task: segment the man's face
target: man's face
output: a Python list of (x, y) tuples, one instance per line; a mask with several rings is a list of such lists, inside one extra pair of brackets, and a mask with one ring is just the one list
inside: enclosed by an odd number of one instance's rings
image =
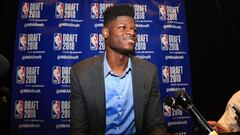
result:
[[(109, 48), (110, 49), (118, 53), (128, 54), (129, 53), (134, 51), (135, 44), (137, 40), (135, 22), (133, 18), (128, 16), (120, 16), (108, 24), (106, 30), (107, 34), (108, 35), (103, 37), (106, 39), (107, 44)], [(104, 35), (106, 34), (104, 30), (103, 32), (103, 36)]]

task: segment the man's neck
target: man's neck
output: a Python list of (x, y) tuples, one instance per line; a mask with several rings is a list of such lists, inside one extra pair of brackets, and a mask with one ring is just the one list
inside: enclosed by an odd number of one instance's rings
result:
[(114, 53), (114, 54), (110, 52), (107, 52), (106, 56), (107, 60), (108, 63), (110, 67), (113, 72), (120, 76), (121, 75), (122, 75), (128, 66), (128, 64), (129, 56), (124, 55), (122, 54), (118, 54)]

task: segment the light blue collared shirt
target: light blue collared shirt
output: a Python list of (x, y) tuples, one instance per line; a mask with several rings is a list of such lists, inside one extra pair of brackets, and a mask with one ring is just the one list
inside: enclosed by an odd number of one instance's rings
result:
[(128, 61), (128, 66), (123, 75), (119, 76), (117, 75), (112, 71), (111, 70), (109, 66), (106, 58), (106, 54), (105, 53), (104, 60), (104, 72), (105, 90), (106, 112), (106, 125), (105, 134), (107, 135), (111, 134), (112, 135), (120, 135), (118, 134), (130, 135), (134, 134), (136, 132), (135, 123), (135, 117), (133, 105), (133, 97), (132, 78), (131, 71), (132, 67), (131, 66), (131, 62), (130, 57)]

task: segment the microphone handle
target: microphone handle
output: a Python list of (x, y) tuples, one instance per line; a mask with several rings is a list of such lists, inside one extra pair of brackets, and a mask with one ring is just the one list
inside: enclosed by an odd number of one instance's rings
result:
[(188, 106), (188, 110), (191, 114), (192, 113), (195, 118), (197, 122), (201, 127), (204, 131), (205, 132), (209, 134), (207, 135), (216, 135), (218, 134), (214, 131), (213, 130), (207, 123), (207, 122), (204, 117), (200, 114), (193, 104), (191, 104)]

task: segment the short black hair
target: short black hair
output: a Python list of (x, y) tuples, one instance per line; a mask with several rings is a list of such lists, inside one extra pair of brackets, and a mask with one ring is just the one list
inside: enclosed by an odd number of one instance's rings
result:
[(119, 16), (129, 16), (134, 18), (135, 13), (134, 8), (132, 5), (128, 4), (116, 4), (118, 5), (114, 5), (109, 7), (105, 10), (103, 14), (104, 18), (104, 26), (108, 25), (106, 24), (113, 20), (117, 18)]

